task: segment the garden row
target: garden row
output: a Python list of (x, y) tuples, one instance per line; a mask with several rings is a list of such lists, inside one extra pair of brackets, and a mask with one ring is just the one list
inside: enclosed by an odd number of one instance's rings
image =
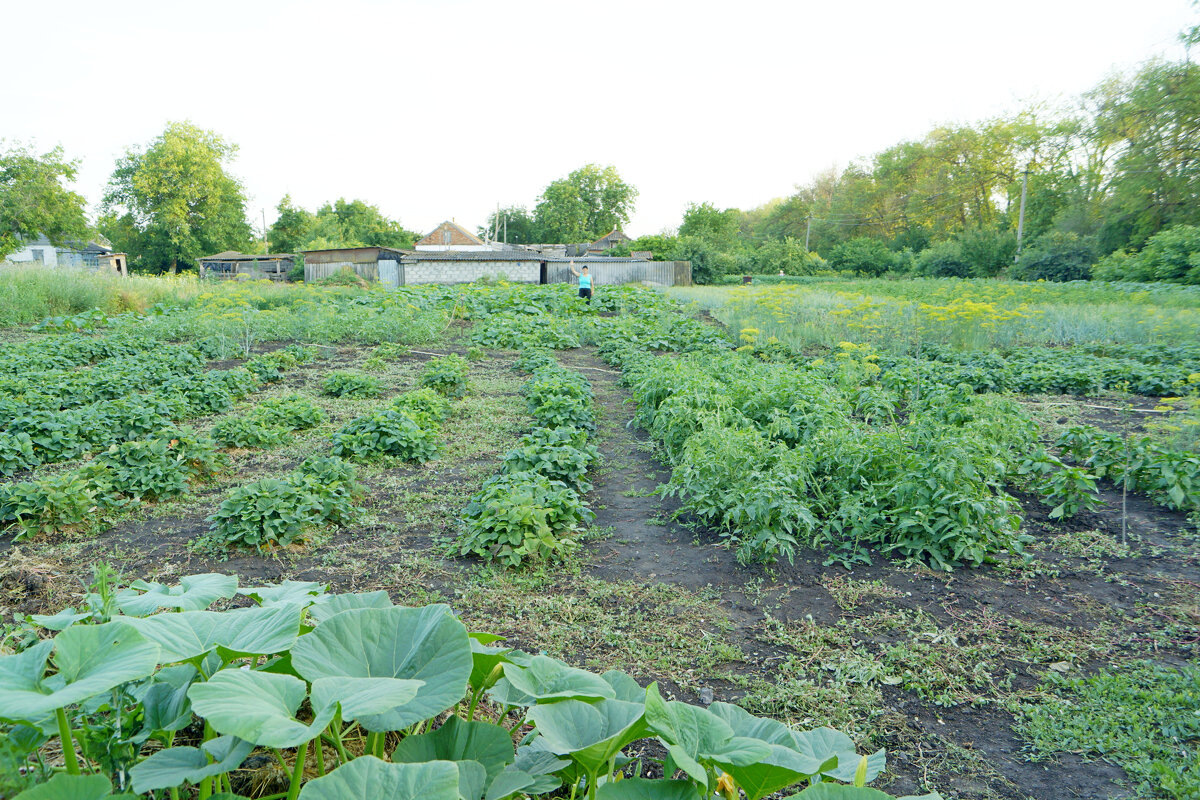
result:
[[(328, 456), (314, 456), (283, 477), (267, 477), (232, 489), (209, 520), (211, 526), (202, 543), (209, 548), (250, 547), (263, 551), (304, 542), (314, 531), (329, 525), (347, 526), (359, 517), (360, 510), (356, 503), (364, 495), (353, 463), (390, 458), (422, 463), (437, 455), (441, 425), (451, 416), (451, 399), (461, 398), (467, 389), (468, 362), (457, 354), (428, 361), (420, 379), (421, 388), (398, 395), (387, 406), (354, 419), (332, 434)], [(368, 375), (334, 371), (322, 383), (323, 392), (338, 396), (372, 397), (382, 390), (377, 380)], [(237, 426), (254, 431), (261, 405)], [(234, 425), (230, 419), (217, 425)], [(272, 441), (260, 435), (259, 440)]]
[(590, 384), (580, 373), (561, 367), (548, 351), (533, 348), (524, 352), (515, 366), (532, 374), (521, 390), (534, 421), (533, 430), (520, 438), (518, 446), (506, 455), (499, 474), (487, 481), (462, 512), (464, 529), (458, 544), (460, 554), (475, 554), (513, 567), (525, 560), (559, 559), (578, 545), (576, 537), (579, 526), (593, 516), (580, 496), (591, 487), (585, 475), (599, 454), (589, 438), (595, 430), (594, 396)]
[[(121, 510), (145, 500), (154, 501), (186, 494), (194, 482), (210, 479), (225, 468), (227, 461), (213, 440), (175, 422), (171, 414), (143, 408), (144, 413), (124, 425), (105, 430), (106, 439), (86, 438), (76, 429), (59, 429), (54, 441), (65, 443), (56, 453), (60, 460), (77, 456), (85, 449), (108, 445), (82, 466), (30, 480), (0, 485), (0, 524), (15, 523), (19, 529), (17, 538), (72, 529), (96, 522), (97, 513)], [(285, 349), (253, 358), (256, 372), (243, 368), (195, 375), (170, 407), (191, 416), (223, 410), (262, 384), (256, 373), (276, 381), (281, 371), (313, 356), (305, 349)], [(282, 424), (295, 418), (295, 403), (267, 401), (261, 413), (276, 415)], [(31, 460), (38, 464), (39, 451), (32, 451)], [(118, 399), (108, 405), (118, 407)]]
[[(801, 784), (803, 800), (870, 800), (888, 795), (863, 787), (885, 769), (884, 751), (860, 756), (850, 738), (829, 728), (799, 731), (719, 701), (704, 708), (666, 699), (654, 683), (644, 688), (624, 672), (589, 673), (543, 655), (531, 655), (504, 646), (498, 636), (469, 632), (446, 605), (394, 607), (385, 592), (330, 594), (318, 583), (289, 581), (278, 585), (240, 587), (235, 576), (210, 574), (186, 576), (175, 586), (139, 581), (122, 588), (102, 568), (82, 607), (31, 619), (31, 625), (59, 633), (51, 638), (27, 637), (22, 651), (0, 657), (0, 707), (4, 707), (3, 783), (21, 800), (73, 797), (101, 800), (129, 791), (149, 797), (237, 798), (253, 790), (236, 771), (253, 755), (277, 766), (287, 788), (277, 796), (310, 800), (501, 800), (516, 797), (578, 796), (602, 800), (700, 800), (718, 795), (756, 800)], [(230, 610), (210, 609), (238, 596), (253, 604)], [(63, 754), (61, 768), (45, 760), (52, 748)], [(632, 746), (641, 754), (636, 761), (622, 752)]]

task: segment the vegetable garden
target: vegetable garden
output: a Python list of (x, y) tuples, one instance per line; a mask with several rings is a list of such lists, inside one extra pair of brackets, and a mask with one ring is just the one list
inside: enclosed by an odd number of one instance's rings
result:
[(152, 292), (121, 314), (81, 308), (8, 331), (0, 368), (0, 611), (0, 798), (465, 798), (704, 798), (1063, 797), (1195, 797), (1200, 788), (1200, 360), (1200, 295), (1121, 284), (1055, 287), (944, 280), (661, 292), (641, 287), (603, 287), (589, 306), (564, 288), (488, 284), (379, 290), (239, 284)]

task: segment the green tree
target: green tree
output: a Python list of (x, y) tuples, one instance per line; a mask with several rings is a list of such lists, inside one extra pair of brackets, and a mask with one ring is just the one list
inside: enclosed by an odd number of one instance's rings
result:
[[(411, 249), (421, 234), (406, 229), (397, 221), (387, 217), (375, 206), (360, 200), (348, 201), (342, 198), (332, 203), (327, 203), (318, 210), (311, 233), (313, 239), (321, 239), (332, 247), (373, 246), (401, 249)], [(307, 249), (317, 249), (310, 242)]]
[(827, 259), (830, 265), (837, 270), (850, 271), (858, 275), (876, 276), (888, 271), (895, 265), (895, 256), (881, 240), (868, 237), (856, 237), (831, 249)]
[(203, 130), (188, 122), (174, 122), (143, 151), (132, 147), (118, 162), (104, 195), (102, 229), (117, 248), (129, 251), (132, 266), (145, 271), (177, 271), (181, 265), (193, 265), (198, 257), (218, 251), (249, 248), (251, 231), (245, 215), (245, 199), (240, 183), (225, 170), (237, 149), (214, 132)]
[(679, 230), (679, 235), (697, 237), (720, 250), (728, 252), (739, 248), (739, 237), (742, 213), (736, 209), (719, 210), (709, 202), (689, 204)]
[(42, 235), (56, 245), (85, 238), (89, 229), (84, 214), (84, 198), (66, 187), (64, 183), (74, 179), (79, 162), (66, 160), (60, 147), (40, 155), (25, 147), (16, 146), (6, 152), (0, 152), (0, 260), (22, 247), (22, 241)]
[(486, 225), (478, 228), (476, 233), (481, 237), (490, 237), (495, 230), (509, 244), (533, 244), (542, 242), (541, 231), (535, 216), (522, 206), (511, 206), (496, 211), (489, 215)]
[(289, 195), (285, 195), (277, 206), (277, 217), (270, 229), (268, 236), (272, 253), (296, 253), (306, 244), (315, 223), (315, 214), (295, 205)]
[(615, 167), (588, 164), (568, 174), (566, 178), (554, 181), (543, 191), (535, 209), (535, 219), (546, 242), (565, 243), (591, 241), (628, 222), (638, 193), (636, 188), (622, 180)]

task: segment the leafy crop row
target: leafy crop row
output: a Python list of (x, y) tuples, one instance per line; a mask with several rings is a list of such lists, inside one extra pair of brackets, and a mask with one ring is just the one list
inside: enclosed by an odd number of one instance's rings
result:
[(516, 366), (533, 374), (521, 389), (536, 425), (503, 460), (500, 474), (488, 480), (463, 511), (463, 532), (458, 543), (460, 554), (473, 554), (514, 566), (527, 559), (540, 560), (560, 558), (576, 546), (575, 530), (592, 515), (580, 495), (589, 488), (585, 473), (598, 456), (598, 450), (587, 439), (595, 428), (594, 399), (590, 383), (577, 372), (561, 367), (547, 350), (526, 350)]
[[(239, 587), (237, 577), (214, 574), (186, 576), (176, 586), (140, 581), (122, 589), (103, 571), (81, 608), (30, 618), (30, 624), (59, 633), (0, 659), (0, 705), (4, 710), (1, 791), (26, 789), (16, 800), (71, 797), (104, 800), (114, 791), (236, 800), (234, 772), (256, 751), (279, 766), (290, 800), (505, 800), (516, 797), (580, 796), (595, 800), (696, 800), (721, 795), (756, 800), (799, 784), (813, 784), (795, 797), (811, 800), (869, 800), (888, 796), (862, 787), (885, 769), (885, 753), (859, 755), (849, 737), (828, 728), (796, 730), (719, 701), (704, 708), (666, 699), (654, 682), (644, 688), (624, 672), (589, 673), (544, 655), (532, 655), (504, 646), (499, 637), (468, 631), (447, 606), (393, 607), (386, 593), (330, 594), (318, 583), (287, 581), (279, 585)], [(241, 596), (254, 604), (221, 612), (212, 604)], [(63, 752), (64, 769), (52, 768), (43, 755), (53, 747)], [(640, 754), (636, 762), (622, 752), (635, 746)], [(666, 776), (660, 780), (640, 777), (647, 770)]]

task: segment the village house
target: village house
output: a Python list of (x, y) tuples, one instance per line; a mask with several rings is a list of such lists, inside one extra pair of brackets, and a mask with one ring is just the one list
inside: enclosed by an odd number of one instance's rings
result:
[(112, 253), (112, 248), (93, 241), (68, 243), (57, 246), (44, 236), (23, 242), (21, 248), (4, 259), (6, 263), (95, 270), (100, 267), (100, 256)]

